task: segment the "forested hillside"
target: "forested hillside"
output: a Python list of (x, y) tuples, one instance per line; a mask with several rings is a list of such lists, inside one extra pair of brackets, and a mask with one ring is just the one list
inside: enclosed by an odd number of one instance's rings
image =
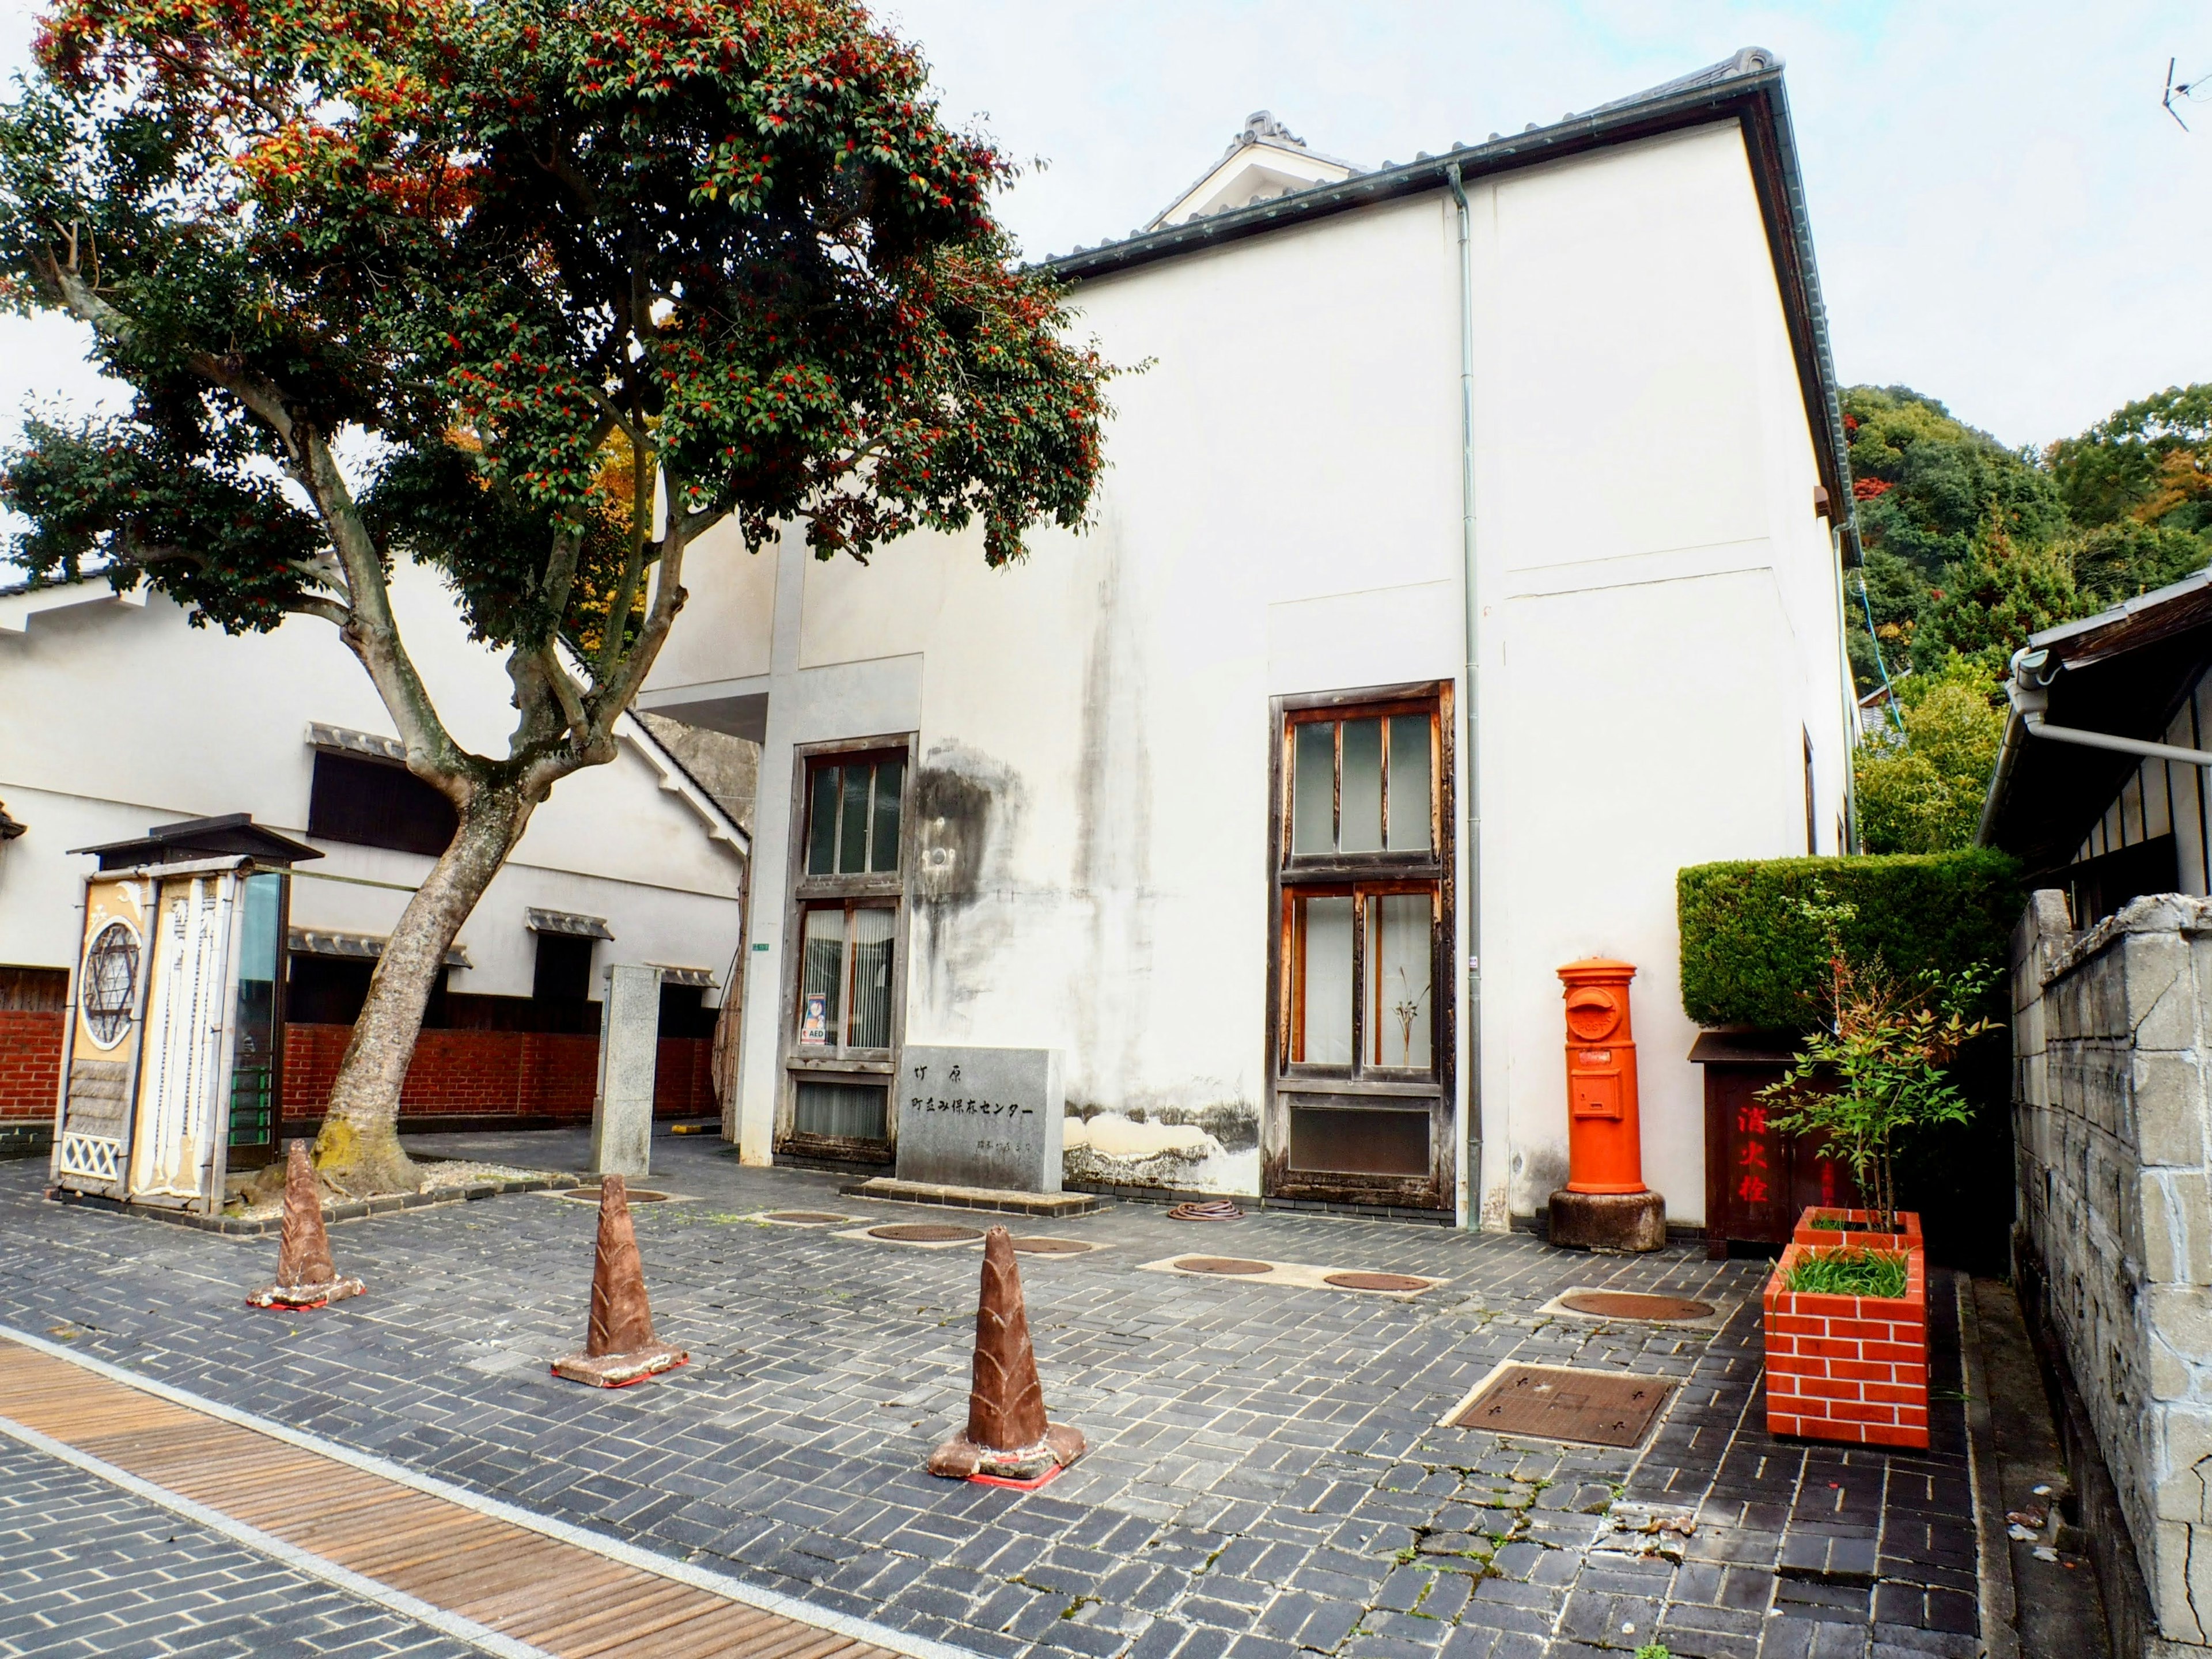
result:
[(1885, 669), (1901, 704), (1889, 732), (1861, 752), (1857, 767), (1862, 833), (1869, 852), (1939, 850), (1970, 841), (2003, 720), (2000, 683), (2008, 658), (2033, 632), (2168, 583), (2212, 562), (2212, 385), (2195, 384), (2134, 401), (2085, 432), (2038, 452), (2012, 449), (1951, 417), (1941, 404), (1904, 387), (1850, 387), (1842, 397), (1865, 562), (1848, 580), (1850, 659), (1862, 692), (1881, 685)]

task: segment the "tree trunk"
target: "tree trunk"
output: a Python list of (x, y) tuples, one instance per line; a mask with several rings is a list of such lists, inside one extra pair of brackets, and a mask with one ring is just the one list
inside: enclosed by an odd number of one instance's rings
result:
[(318, 1172), (333, 1188), (353, 1194), (419, 1191), (421, 1174), (399, 1145), (396, 1127), (401, 1093), (428, 999), (452, 943), (522, 833), (535, 805), (512, 786), (485, 786), (462, 813), (454, 839), (409, 902), (375, 966), (363, 1007), (330, 1092), (313, 1155)]

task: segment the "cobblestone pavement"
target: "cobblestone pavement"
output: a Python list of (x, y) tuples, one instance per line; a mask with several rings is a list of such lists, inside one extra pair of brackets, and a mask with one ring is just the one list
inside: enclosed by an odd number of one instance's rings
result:
[[(719, 1142), (660, 1139), (653, 1184), (686, 1200), (637, 1207), (637, 1231), (662, 1334), (690, 1348), (694, 1364), (649, 1386), (605, 1394), (550, 1379), (546, 1364), (581, 1340), (595, 1219), (589, 1205), (524, 1194), (344, 1224), (331, 1233), (340, 1270), (365, 1277), (370, 1294), (310, 1316), (251, 1313), (240, 1302), (276, 1247), (44, 1202), (42, 1164), (0, 1164), (0, 1320), (205, 1395), (526, 1505), (986, 1655), (1288, 1659), (1310, 1650), (1358, 1659), (1515, 1659), (1664, 1643), (1679, 1659), (1962, 1659), (1977, 1653), (1974, 1532), (1949, 1275), (1932, 1273), (1936, 1443), (1927, 1455), (1896, 1455), (1769, 1440), (1761, 1426), (1757, 1262), (1712, 1262), (1681, 1249), (1628, 1260), (1550, 1250), (1532, 1238), (1270, 1211), (1225, 1225), (1182, 1225), (1138, 1203), (1079, 1219), (1017, 1226), (1103, 1245), (1086, 1255), (1021, 1259), (1049, 1406), (1090, 1436), (1091, 1455), (1034, 1495), (931, 1479), (922, 1459), (963, 1420), (977, 1252), (902, 1247), (750, 1221), (768, 1206), (825, 1207), (868, 1219), (969, 1218), (839, 1198), (830, 1176), (743, 1169)], [(1681, 1382), (1645, 1448), (1618, 1452), (1438, 1426), (1455, 1403), (1506, 1359), (1661, 1375)], [(1135, 1271), (1141, 1263), (1192, 1251), (1437, 1275), (1450, 1282), (1414, 1302)], [(1718, 1334), (1547, 1317), (1536, 1310), (1565, 1288), (1597, 1285), (1700, 1296), (1733, 1310)], [(584, 1139), (569, 1134), (423, 1141), (445, 1152), (576, 1168)], [(1625, 1528), (1651, 1511), (1693, 1515), (1694, 1534), (1666, 1541)]]
[(460, 1659), (473, 1650), (415, 1622), (286, 1568), (71, 1466), (0, 1437), (0, 1655), (8, 1659), (71, 1659), (95, 1655), (240, 1656), (244, 1659), (377, 1659), (407, 1654), (419, 1659)]

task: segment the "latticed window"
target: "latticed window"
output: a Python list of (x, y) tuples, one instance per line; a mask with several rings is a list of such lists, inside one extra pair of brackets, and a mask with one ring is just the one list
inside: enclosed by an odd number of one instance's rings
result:
[(1410, 688), (1401, 693), (1281, 700), (1277, 774), (1275, 879), (1279, 920), (1273, 1030), (1275, 1077), (1266, 1174), (1273, 1192), (1419, 1204), (1439, 1203), (1449, 1188), (1448, 1010), (1439, 1006), (1449, 922), (1445, 698), (1443, 688)]
[(139, 936), (128, 922), (111, 921), (100, 928), (87, 952), (81, 998), (84, 1026), (94, 1042), (102, 1048), (116, 1048), (128, 1031), (135, 1005), (141, 950)]
[(802, 1150), (866, 1156), (890, 1139), (889, 1082), (897, 1043), (907, 789), (910, 781), (907, 751), (841, 748), (803, 757), (794, 842), (799, 855), (793, 886), (793, 965), (787, 1046), (789, 1103), (781, 1139)]

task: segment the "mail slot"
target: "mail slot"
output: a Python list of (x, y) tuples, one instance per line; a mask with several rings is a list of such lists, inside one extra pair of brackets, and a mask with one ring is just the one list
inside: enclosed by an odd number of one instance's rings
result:
[(1568, 1192), (1605, 1194), (1637, 1194), (1645, 1190), (1641, 1176), (1635, 1042), (1631, 1028), (1629, 985), (1637, 970), (1632, 963), (1607, 959), (1588, 959), (1557, 969), (1565, 987), (1569, 1114), (1570, 1169)]

